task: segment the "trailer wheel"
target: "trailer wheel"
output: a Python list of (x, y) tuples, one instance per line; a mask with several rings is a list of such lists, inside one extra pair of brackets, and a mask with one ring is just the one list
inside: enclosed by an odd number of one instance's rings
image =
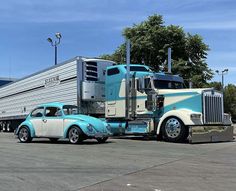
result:
[(80, 128), (76, 126), (72, 126), (69, 130), (69, 135), (68, 135), (70, 143), (75, 144), (81, 143), (83, 141), (82, 132)]
[(186, 127), (181, 120), (175, 117), (169, 117), (163, 122), (162, 127), (162, 136), (165, 141), (172, 142), (184, 142), (186, 139), (188, 135), (188, 131)]
[(31, 137), (29, 129), (26, 127), (21, 127), (18, 134), (18, 138), (20, 141), (20, 142), (24, 143), (28, 143), (32, 141), (32, 137)]
[(104, 137), (102, 138), (96, 138), (97, 142), (100, 143), (105, 143), (107, 141), (108, 137)]

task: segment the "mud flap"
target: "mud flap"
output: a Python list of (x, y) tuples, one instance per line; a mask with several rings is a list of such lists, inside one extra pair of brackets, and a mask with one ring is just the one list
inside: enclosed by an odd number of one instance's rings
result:
[(216, 142), (220, 142), (233, 141), (234, 137), (233, 136), (233, 126), (190, 126), (189, 129), (189, 135), (188, 139), (190, 143), (199, 143)]

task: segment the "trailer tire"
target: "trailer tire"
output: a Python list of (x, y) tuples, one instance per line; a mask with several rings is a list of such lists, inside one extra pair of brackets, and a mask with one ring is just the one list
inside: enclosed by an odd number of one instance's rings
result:
[(18, 138), (21, 143), (28, 143), (32, 141), (32, 137), (31, 137), (29, 128), (25, 126), (24, 126), (22, 127), (21, 127), (18, 134)]
[(188, 134), (188, 130), (186, 126), (184, 124), (179, 118), (175, 117), (170, 117), (166, 119), (165, 119), (163, 123), (162, 124), (162, 129), (161, 127), (162, 133), (161, 131), (163, 140), (167, 141), (168, 142), (176, 142), (174, 143), (184, 142), (187, 138)]
[(76, 144), (80, 143), (84, 140), (83, 138), (83, 134), (80, 128), (76, 126), (72, 126), (69, 130), (68, 135), (69, 140), (71, 144)]

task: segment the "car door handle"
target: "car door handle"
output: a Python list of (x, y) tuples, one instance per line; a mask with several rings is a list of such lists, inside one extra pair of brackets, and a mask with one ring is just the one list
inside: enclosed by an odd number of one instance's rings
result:
[(41, 120), (45, 123), (48, 121), (45, 119)]

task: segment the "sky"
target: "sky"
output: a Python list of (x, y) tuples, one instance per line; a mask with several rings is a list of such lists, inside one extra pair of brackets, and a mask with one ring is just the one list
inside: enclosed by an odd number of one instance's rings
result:
[[(230, 70), (225, 77), (225, 84), (231, 83), (236, 85), (236, 47), (235, 43), (236, 37), (236, 0), (121, 0), (52, 0), (48, 1), (44, 0), (2, 0), (0, 8), (0, 77), (5, 77), (20, 78), (51, 66), (54, 64), (54, 50), (47, 40), (48, 36), (55, 40), (55, 33), (59, 31), (62, 35), (61, 43), (58, 47), (58, 62), (62, 62), (76, 56), (85, 56), (98, 57), (99, 55), (112, 53), (125, 40), (122, 36), (122, 30), (126, 27), (130, 27), (147, 19), (147, 17), (154, 14), (158, 14), (162, 15), (166, 25), (172, 24), (181, 26), (187, 32), (201, 35), (210, 48), (208, 55), (207, 63), (213, 71), (217, 70), (221, 71), (226, 68)], [(212, 80), (217, 81), (221, 81), (221, 76), (216, 74)]]

